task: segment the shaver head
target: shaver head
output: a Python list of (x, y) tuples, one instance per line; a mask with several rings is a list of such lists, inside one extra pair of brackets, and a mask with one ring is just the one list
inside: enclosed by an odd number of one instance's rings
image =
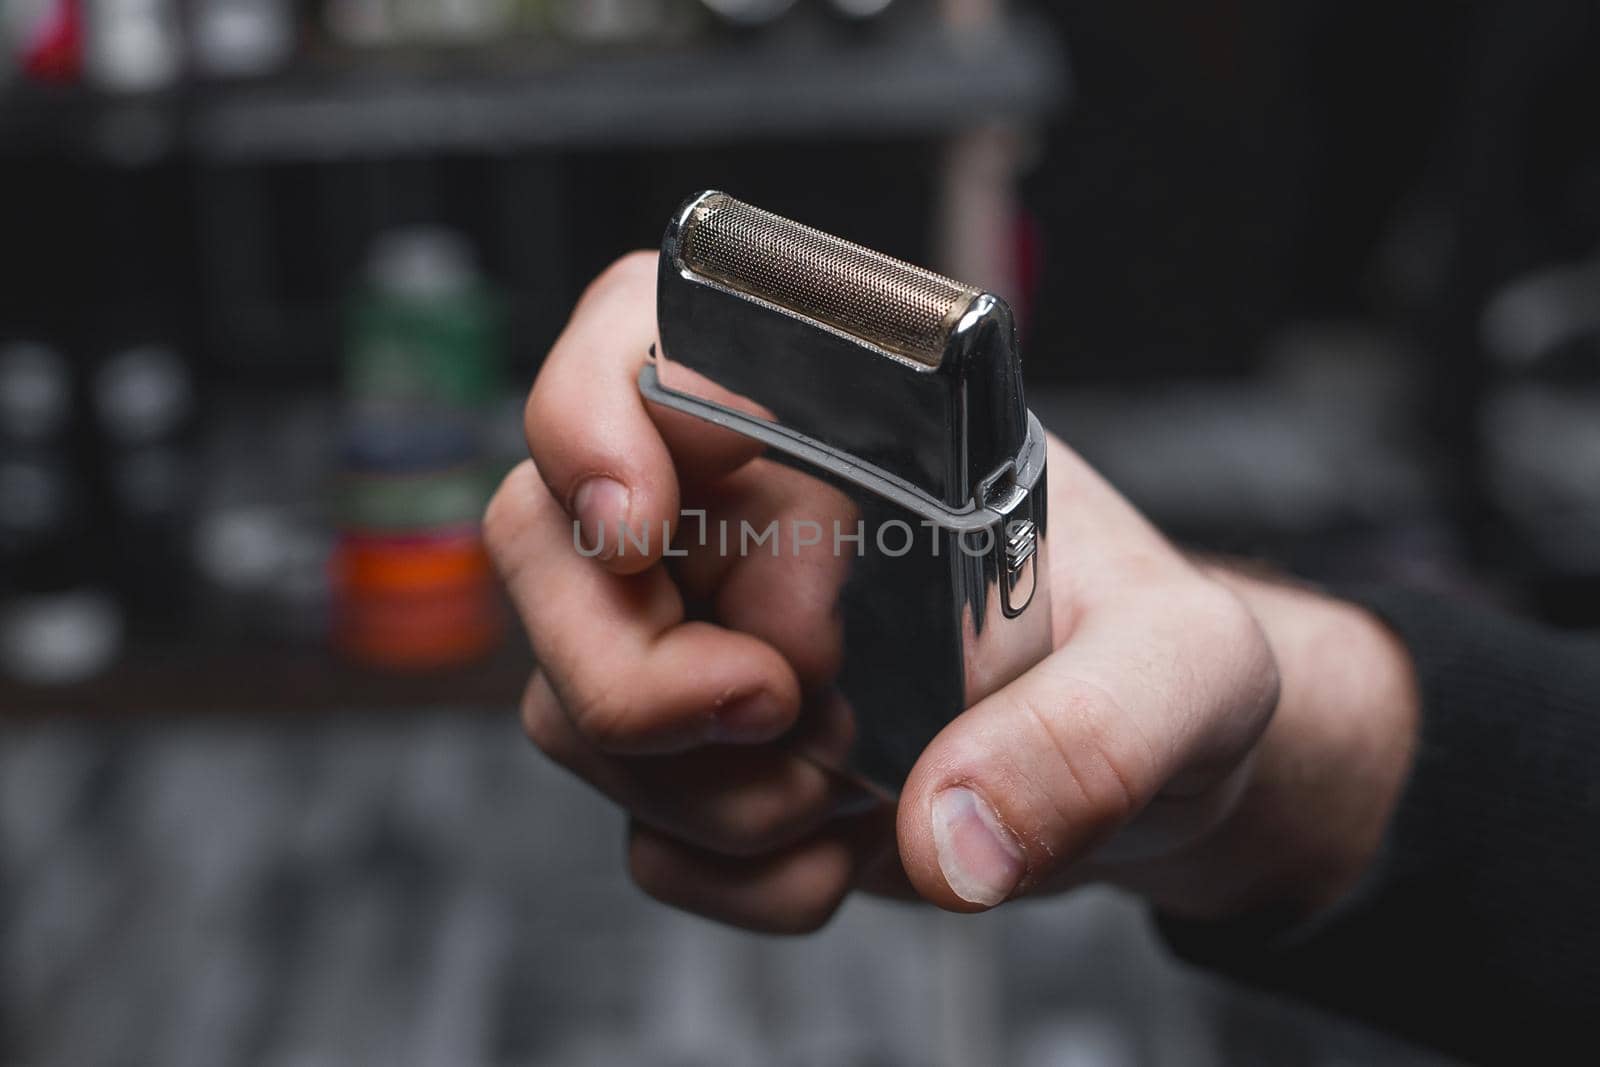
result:
[[(659, 364), (665, 386), (690, 392), (706, 381), (749, 401), (778, 427), (868, 463), (951, 508), (974, 504), (1022, 448), (1028, 430), (1012, 316), (1004, 301), (988, 293), (711, 191), (692, 196), (674, 217), (663, 240), (658, 289)], [(675, 376), (674, 364), (696, 373)]]
[(943, 362), (951, 331), (979, 293), (978, 289), (751, 206), (721, 192), (699, 196), (681, 226), (678, 248), (683, 267), (697, 275), (805, 317), (884, 352), (935, 369)]

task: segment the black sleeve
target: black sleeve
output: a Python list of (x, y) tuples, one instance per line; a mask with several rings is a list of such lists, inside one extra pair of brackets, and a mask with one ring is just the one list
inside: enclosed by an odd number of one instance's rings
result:
[(1356, 596), (1396, 631), (1414, 655), (1424, 709), (1417, 759), (1376, 864), (1348, 900), (1308, 928), (1284, 930), (1260, 919), (1226, 924), (1159, 920), (1164, 935), (1179, 956), (1257, 986), (1295, 995), (1477, 1062), (1600, 1062), (1600, 643), (1416, 594), (1388, 590)]

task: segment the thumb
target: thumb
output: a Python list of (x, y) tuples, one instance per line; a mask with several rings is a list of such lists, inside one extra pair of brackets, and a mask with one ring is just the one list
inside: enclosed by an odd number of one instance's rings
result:
[(1231, 593), (1200, 578), (1176, 589), (1154, 590), (1122, 599), (1116, 611), (1085, 617), (1067, 644), (1020, 678), (961, 714), (932, 741), (913, 770), (901, 795), (897, 827), (902, 863), (917, 893), (941, 907), (965, 911), (985, 909), (1034, 889), (1059, 887), (1083, 876), (1079, 863), (1159, 798), (1163, 801), (1122, 838), (1136, 838), (1135, 851), (1158, 854), (1193, 840), (1216, 824), (1237, 792), (1238, 771), (1276, 705), (1277, 671), (1255, 621)]

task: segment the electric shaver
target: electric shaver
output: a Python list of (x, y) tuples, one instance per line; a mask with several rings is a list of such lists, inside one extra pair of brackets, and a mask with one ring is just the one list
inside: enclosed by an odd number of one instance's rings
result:
[[(817, 653), (794, 656), (807, 699), (798, 741), (815, 759), (884, 795), (895, 796), (924, 747), (951, 719), (1040, 660), (1051, 649), (1045, 434), (1025, 404), (1014, 322), (1008, 304), (991, 294), (753, 207), (710, 190), (688, 199), (667, 226), (658, 263), (658, 348), (640, 372), (639, 386), (646, 399), (741, 434), (770, 467), (778, 505), (768, 526), (698, 532), (717, 551), (743, 554), (770, 592), (773, 626), (794, 641), (814, 636)], [(680, 537), (694, 535), (693, 523), (680, 521)]]

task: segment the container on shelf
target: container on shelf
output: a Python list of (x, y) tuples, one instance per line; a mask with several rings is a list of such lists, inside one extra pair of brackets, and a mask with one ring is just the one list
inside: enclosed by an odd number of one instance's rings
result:
[(184, 67), (184, 39), (176, 0), (80, 0), (85, 10), (85, 74), (92, 84), (112, 92), (136, 93), (157, 91), (177, 84)]
[(72, 367), (56, 350), (32, 340), (0, 345), (0, 674), (33, 686), (65, 685), (87, 680), (111, 664), (121, 650), (124, 629), (121, 608), (99, 582), (92, 537), (93, 522), (83, 454), (74, 444), (78, 418)]
[(95, 370), (90, 383), (90, 395), (100, 442), (99, 472), (108, 505), (115, 587), (135, 628), (145, 635), (180, 633), (190, 625), (194, 603), (195, 569), (193, 535), (199, 491), (195, 427), (197, 403), (191, 371), (172, 344), (148, 338), (115, 346)]
[(482, 542), (480, 520), (494, 478), (482, 434), (483, 412), (499, 397), (501, 372), (500, 312), (494, 296), (482, 281), (469, 246), (456, 232), (437, 227), (418, 227), (387, 233), (375, 243), (362, 290), (352, 302), (344, 365), (345, 385), (341, 453), (334, 505), (338, 532), (331, 565), (334, 643), (349, 658), (384, 669), (427, 669), (470, 663), (497, 648), (504, 628), (500, 594)]

